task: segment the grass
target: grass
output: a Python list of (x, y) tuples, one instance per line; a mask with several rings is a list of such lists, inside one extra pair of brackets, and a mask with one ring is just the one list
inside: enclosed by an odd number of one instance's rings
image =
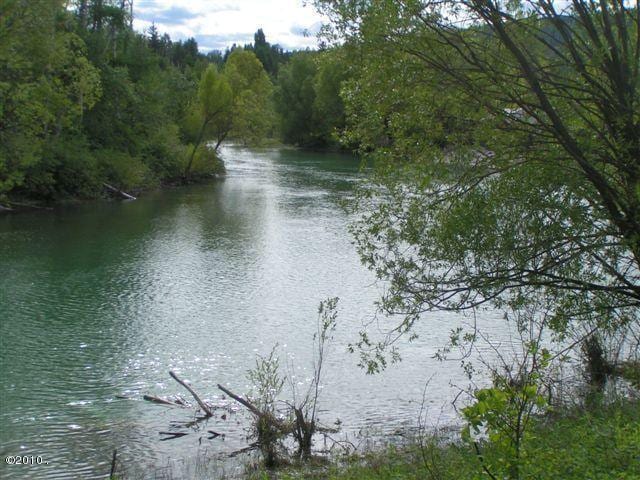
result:
[[(640, 480), (640, 402), (628, 400), (588, 411), (573, 411), (540, 419), (531, 428), (523, 446), (520, 476), (520, 480)], [(351, 457), (341, 462), (319, 467), (303, 467), (274, 472), (258, 472), (251, 475), (254, 480), (279, 479), (283, 480), (306, 479), (351, 480), (431, 480), (490, 479), (489, 475), (484, 469), (472, 446), (464, 443), (444, 443), (433, 437), (422, 442), (422, 448), (417, 440), (412, 444), (404, 447), (391, 447), (384, 451)], [(486, 468), (497, 479), (509, 478), (502, 469), (504, 451), (498, 445), (484, 444), (481, 448)]]

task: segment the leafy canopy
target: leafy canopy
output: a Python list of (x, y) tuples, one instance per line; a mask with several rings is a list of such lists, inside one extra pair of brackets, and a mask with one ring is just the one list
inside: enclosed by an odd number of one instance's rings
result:
[[(594, 2), (574, 0), (563, 11), (551, 0), (516, 2), (473, 0), (435, 2), (374, 0), (366, 2), (344, 0), (315, 2), (333, 21), (333, 34), (344, 42), (357, 72), (343, 92), (349, 118), (346, 139), (359, 141), (363, 152), (378, 161), (372, 187), (360, 196), (361, 221), (354, 228), (361, 258), (388, 286), (381, 303), (382, 311), (405, 314), (395, 332), (404, 333), (427, 311), (484, 308), (519, 309), (540, 302), (550, 324), (559, 335), (596, 328), (618, 331), (637, 324), (640, 301), (640, 135), (639, 10), (619, 1)], [(384, 343), (375, 345), (364, 335), (360, 346), (384, 348)], [(368, 366), (378, 368), (375, 355)]]

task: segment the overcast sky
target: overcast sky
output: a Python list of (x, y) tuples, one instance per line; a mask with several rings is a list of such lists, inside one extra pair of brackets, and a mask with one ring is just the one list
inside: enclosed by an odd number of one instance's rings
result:
[(167, 33), (175, 40), (183, 40), (190, 37), (196, 38), (201, 51), (206, 52), (215, 49), (223, 50), (234, 43), (241, 45), (252, 42), (254, 34), (259, 27), (264, 30), (267, 41), (289, 50), (310, 47), (315, 49), (317, 42), (316, 35), (322, 22), (322, 18), (311, 5), (305, 6), (303, 0), (134, 0), (134, 29), (141, 31), (147, 29), (154, 21), (161, 34)]

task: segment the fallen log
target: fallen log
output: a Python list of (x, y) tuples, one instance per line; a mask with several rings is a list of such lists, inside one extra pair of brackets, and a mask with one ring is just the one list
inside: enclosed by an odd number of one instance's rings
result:
[(150, 402), (159, 404), (164, 405), (180, 407), (184, 407), (184, 405), (164, 399), (159, 397), (148, 395), (143, 395), (143, 399)]
[(188, 433), (186, 432), (159, 432), (160, 435), (166, 435), (166, 437), (161, 439), (161, 441), (171, 440), (173, 439), (182, 437), (188, 435)]
[(254, 450), (258, 448), (259, 448), (259, 444), (256, 441), (248, 446), (232, 452), (228, 454), (228, 458), (233, 458), (237, 456)]
[(196, 401), (207, 417), (212, 417), (213, 413), (211, 410), (191, 387), (185, 382), (178, 377), (173, 371), (169, 371), (170, 376), (185, 388), (186, 388)]
[(133, 196), (109, 184), (103, 182), (103, 186), (107, 188), (109, 190), (120, 195), (124, 198), (130, 200), (136, 200), (136, 197)]
[(281, 421), (268, 412), (263, 412), (249, 401), (232, 392), (228, 389), (219, 384), (218, 383), (218, 388), (230, 397), (244, 406), (254, 415), (259, 418), (264, 419), (269, 423), (285, 434), (290, 433), (292, 428), (292, 424)]
[(260, 410), (247, 400), (235, 394), (218, 383), (217, 387), (226, 394), (230, 397), (238, 402), (244, 406), (249, 410), (256, 416), (261, 417), (264, 415)]

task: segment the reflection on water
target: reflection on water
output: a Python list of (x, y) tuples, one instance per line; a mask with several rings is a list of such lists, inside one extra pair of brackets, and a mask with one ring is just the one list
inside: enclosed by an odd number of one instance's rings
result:
[[(214, 385), (221, 382), (242, 393), (249, 391), (245, 371), (253, 366), (256, 353), (265, 354), (277, 343), (303, 385), (311, 373), (312, 343), (319, 301), (330, 296), (340, 296), (339, 324), (326, 366), (321, 415), (326, 424), (341, 419), (346, 434), (373, 427), (387, 432), (415, 422), (425, 382), (433, 374), (426, 401), (445, 422), (453, 418), (451, 408), (440, 409), (462, 378), (452, 364), (441, 364), (430, 358), (460, 319), (450, 315), (435, 316), (420, 324), (420, 339), (401, 347), (404, 361), (377, 376), (367, 376), (356, 366), (358, 358), (345, 352), (347, 344), (357, 340), (357, 332), (374, 318), (374, 301), (379, 293), (372, 276), (360, 264), (347, 230), (349, 220), (338, 204), (360, 179), (357, 160), (344, 156), (283, 151), (260, 151), (227, 148), (224, 152), (229, 177), (207, 185), (157, 192), (133, 202), (97, 203), (53, 211), (0, 217), (1, 455), (42, 455), (49, 465), (14, 467), (0, 466), (0, 475), (15, 478), (99, 478), (108, 473), (112, 450), (117, 447), (122, 460), (143, 466), (163, 465), (170, 459), (194, 455), (198, 435), (160, 443), (158, 432), (174, 420), (190, 417), (188, 412), (170, 410), (141, 401), (143, 393), (183, 393), (166, 371), (175, 369), (209, 399), (224, 402)], [(225, 440), (203, 440), (209, 452), (227, 452), (244, 445), (246, 419), (241, 413), (213, 421), (216, 430), (227, 432)], [(489, 315), (483, 321), (499, 326)]]

